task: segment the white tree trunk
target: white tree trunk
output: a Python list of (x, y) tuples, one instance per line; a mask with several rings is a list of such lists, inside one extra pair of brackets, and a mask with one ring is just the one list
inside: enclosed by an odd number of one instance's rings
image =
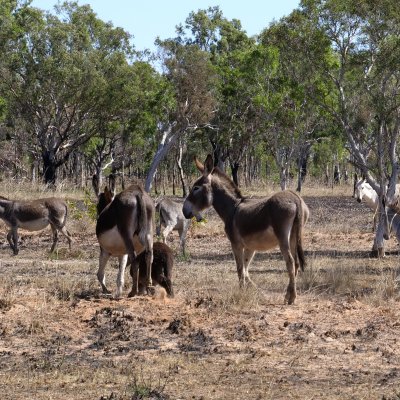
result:
[(155, 154), (153, 159), (145, 181), (145, 190), (149, 193), (152, 187), (152, 183), (158, 167), (160, 163), (163, 159), (168, 153), (171, 148), (176, 142), (182, 132), (173, 132), (173, 128), (176, 124), (172, 124), (163, 132), (161, 141)]

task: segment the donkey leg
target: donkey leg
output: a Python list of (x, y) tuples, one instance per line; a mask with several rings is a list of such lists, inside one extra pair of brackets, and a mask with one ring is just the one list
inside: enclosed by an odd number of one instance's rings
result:
[(182, 252), (183, 256), (186, 256), (185, 248), (186, 236), (187, 232), (187, 228), (188, 224), (185, 224), (184, 226), (178, 229), (178, 233), (180, 238), (180, 245)]
[(147, 244), (145, 252), (146, 272), (147, 272), (146, 281), (146, 287), (148, 294), (154, 294), (154, 289), (152, 279), (152, 275), (153, 253), (153, 238), (152, 234), (147, 234), (146, 237)]
[(51, 226), (53, 238), (53, 243), (50, 251), (51, 253), (54, 252), (56, 246), (58, 241), (58, 231), (56, 227), (52, 224), (50, 224)]
[(69, 250), (71, 250), (72, 240), (72, 236), (66, 228), (65, 226), (64, 226), (60, 228), (61, 233), (67, 238), (69, 246)]
[(123, 288), (124, 286), (125, 268), (127, 263), (128, 255), (126, 254), (118, 257), (119, 261), (119, 270), (117, 276), (117, 287), (116, 296), (114, 296), (118, 299), (122, 297)]
[(137, 293), (141, 293), (144, 292), (145, 286), (144, 288), (144, 284), (140, 283), (139, 270), (139, 263), (137, 257), (134, 258), (136, 259), (130, 260), (130, 273), (132, 280), (132, 288), (129, 294), (128, 293), (128, 297), (134, 297)]
[(167, 238), (170, 233), (172, 232), (173, 228), (173, 226), (167, 226), (163, 231), (162, 233), (162, 237), (163, 243), (166, 243)]
[(102, 290), (104, 294), (111, 294), (111, 293), (107, 288), (105, 284), (105, 269), (107, 262), (110, 257), (110, 254), (101, 248), (100, 251), (99, 262), (99, 266), (97, 274), (97, 277), (102, 287)]
[(248, 269), (251, 262), (254, 256), (255, 252), (255, 251), (248, 249), (244, 249), (243, 255), (244, 263), (244, 276), (252, 286), (256, 288), (256, 286), (249, 276), (249, 272)]
[(297, 277), (298, 272), (300, 265), (297, 250), (297, 240), (296, 236), (292, 234), (290, 240), (290, 250), (292, 255), (294, 259), (295, 271), (295, 277)]
[(12, 230), (10, 230), (9, 232), (8, 230), (7, 236), (7, 240), (11, 249), (14, 251), (14, 247), (13, 236)]
[(285, 261), (289, 277), (289, 282), (286, 293), (285, 297), (285, 301), (289, 304), (293, 304), (296, 298), (296, 293), (295, 270), (295, 266), (294, 259), (290, 251), (290, 246), (288, 242), (289, 241), (285, 241), (280, 243), (280, 249)]
[[(13, 250), (14, 255), (18, 255), (19, 251), (18, 246), (18, 231), (16, 225), (15, 227), (13, 226), (7, 236), (7, 238), (11, 247)], [(13, 245), (12, 243), (13, 241)]]
[(234, 256), (236, 264), (239, 281), (239, 285), (241, 288), (245, 286), (245, 282), (244, 263), (244, 257), (243, 255), (244, 251), (243, 247), (235, 245), (232, 242), (232, 249)]

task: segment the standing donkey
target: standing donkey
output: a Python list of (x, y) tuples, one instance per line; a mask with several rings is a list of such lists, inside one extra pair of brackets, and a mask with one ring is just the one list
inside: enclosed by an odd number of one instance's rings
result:
[(203, 165), (196, 158), (196, 165), (202, 175), (194, 184), (183, 206), (183, 212), (186, 218), (191, 218), (203, 210), (213, 206), (216, 211), (225, 224), (225, 231), (230, 241), (236, 264), (240, 287), (245, 285), (247, 280), (254, 285), (249, 276), (248, 268), (256, 251), (266, 251), (279, 245), (282, 254), (285, 260), (289, 278), (289, 283), (284, 300), (289, 304), (293, 304), (296, 298), (296, 284), (295, 280), (299, 267), (304, 271), (305, 261), (302, 243), (303, 237), (303, 227), (309, 216), (309, 211), (307, 206), (298, 194), (288, 190), (276, 193), (268, 199), (252, 199), (243, 197), (240, 191), (230, 178), (217, 167), (214, 167), (212, 156), (208, 155)]
[(363, 200), (373, 213), (373, 224), (372, 231), (375, 232), (378, 219), (378, 215), (379, 197), (375, 190), (371, 186), (364, 178), (363, 178), (355, 182), (354, 188), (354, 192), (353, 196), (360, 204)]
[[(191, 220), (186, 219), (182, 211), (182, 205), (168, 198), (163, 198), (156, 203), (156, 212), (159, 216), (159, 222), (156, 228), (156, 232), (157, 236), (162, 236), (163, 243), (166, 243), (167, 237), (173, 230), (177, 230), (179, 235), (180, 241), (180, 246), (182, 250), (183, 255), (186, 256), (186, 240), (187, 232), (191, 224)], [(165, 228), (161, 231), (162, 226)]]
[[(124, 275), (127, 262), (129, 256), (131, 260), (135, 260), (137, 256), (143, 252), (145, 253), (145, 258), (147, 278), (146, 284), (148, 290), (152, 287), (151, 271), (151, 267), (153, 259), (153, 235), (154, 203), (150, 196), (143, 190), (141, 186), (134, 184), (117, 195), (104, 209), (98, 216), (96, 227), (96, 233), (100, 248), (99, 267), (97, 275), (99, 281), (102, 287), (103, 293), (111, 294), (105, 284), (105, 267), (110, 256), (118, 256), (119, 260), (119, 270), (117, 278), (117, 288), (116, 297), (121, 298), (124, 283)], [(139, 263), (134, 263), (135, 267), (131, 272), (133, 282), (132, 289), (128, 296), (133, 298), (138, 292), (138, 273)]]
[[(155, 242), (153, 245), (153, 258), (151, 276), (153, 282), (158, 284), (165, 289), (169, 298), (174, 296), (172, 281), (172, 275), (174, 263), (174, 258), (172, 250), (165, 244), (160, 242)], [(146, 289), (147, 269), (145, 252), (143, 252), (135, 258), (133, 264), (129, 259), (127, 265), (130, 264), (130, 273), (133, 279), (136, 268), (139, 268), (138, 289), (138, 294), (143, 294)], [(112, 190), (109, 190), (107, 186), (105, 187), (104, 192), (96, 191), (98, 186), (98, 182), (95, 177), (92, 182), (98, 199), (97, 208), (97, 217), (113, 200), (115, 196)]]
[(43, 229), (50, 225), (52, 230), (53, 242), (50, 252), (55, 250), (58, 240), (58, 230), (67, 238), (69, 245), (69, 249), (71, 249), (72, 238), (65, 226), (68, 211), (66, 202), (61, 199), (53, 197), (49, 198), (38, 199), (30, 201), (21, 200), (21, 201), (10, 200), (0, 195), (0, 217), (10, 228), (7, 237), (9, 244), (15, 256), (19, 253), (18, 242), (18, 227), (30, 231), (38, 231)]
[[(372, 231), (375, 232), (378, 219), (379, 197), (377, 193), (366, 180), (364, 177), (355, 183), (354, 190), (354, 196), (360, 204), (363, 200), (367, 206), (373, 211), (373, 227)], [(384, 221), (384, 228), (385, 230), (384, 237), (387, 241), (391, 232), (394, 232), (399, 243), (400, 243), (400, 215), (390, 207), (386, 207), (386, 217)]]

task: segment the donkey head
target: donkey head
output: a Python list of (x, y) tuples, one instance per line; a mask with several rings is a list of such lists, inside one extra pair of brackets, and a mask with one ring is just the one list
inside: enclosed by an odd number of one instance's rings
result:
[(211, 155), (208, 155), (203, 165), (199, 160), (195, 159), (196, 166), (201, 173), (202, 171), (202, 176), (196, 180), (191, 189), (189, 194), (185, 200), (182, 210), (185, 218), (189, 219), (195, 216), (198, 222), (202, 219), (200, 212), (212, 206), (213, 198), (212, 194), (211, 181), (212, 177), (211, 175), (214, 168), (213, 160)]
[(359, 181), (355, 183), (354, 192), (354, 198), (360, 203), (365, 195), (369, 196), (370, 198), (370, 193), (372, 189), (368, 182), (364, 178), (359, 180)]
[(106, 186), (103, 193), (100, 193), (98, 197), (97, 210), (97, 216), (99, 216), (102, 211), (112, 202), (115, 196), (112, 191), (107, 188), (109, 187)]

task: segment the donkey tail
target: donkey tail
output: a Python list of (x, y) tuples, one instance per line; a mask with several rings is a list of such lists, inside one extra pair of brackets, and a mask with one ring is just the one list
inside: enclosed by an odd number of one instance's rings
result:
[(67, 219), (68, 215), (68, 206), (66, 202), (64, 202), (64, 205), (65, 209), (63, 221), (61, 223), (61, 228), (63, 228), (66, 224)]
[(147, 236), (149, 232), (149, 229), (147, 215), (147, 210), (145, 202), (143, 198), (143, 194), (144, 193), (140, 192), (136, 194), (136, 198), (139, 210), (138, 221), (138, 233), (139, 239), (144, 246), (147, 251), (148, 249), (148, 241)]
[(303, 248), (303, 234), (304, 218), (303, 220), (304, 214), (303, 201), (299, 195), (297, 195), (299, 199), (297, 206), (297, 211), (295, 219), (297, 220), (296, 222), (297, 228), (297, 240), (296, 249), (300, 267), (303, 272), (307, 264), (306, 263), (305, 256)]

